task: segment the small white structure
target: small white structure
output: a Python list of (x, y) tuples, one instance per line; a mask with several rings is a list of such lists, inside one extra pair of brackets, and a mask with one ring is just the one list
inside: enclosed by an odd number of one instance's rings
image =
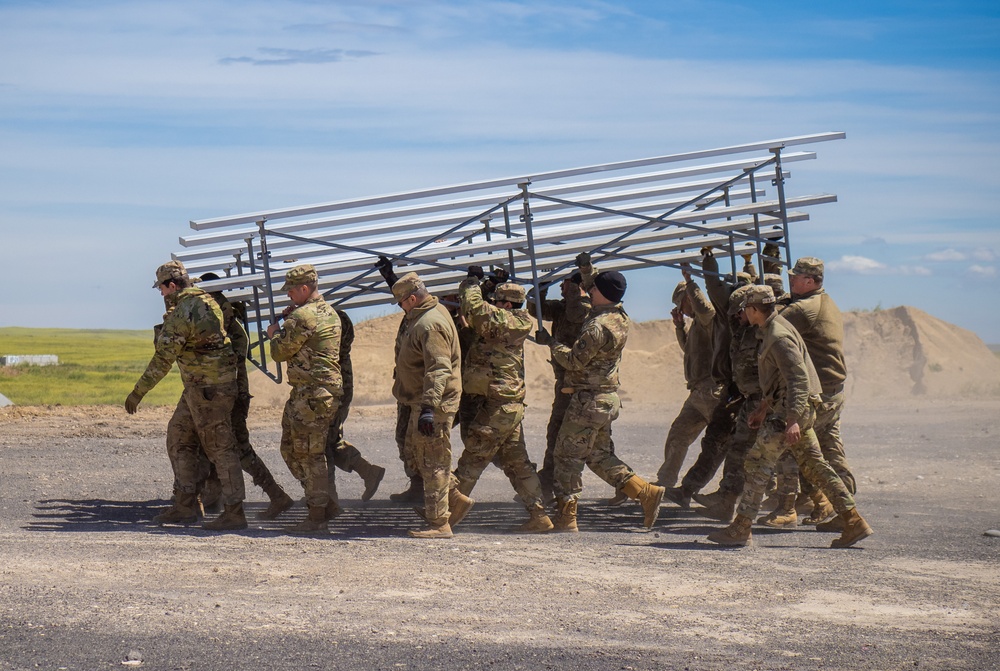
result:
[(56, 365), (60, 362), (57, 355), (4, 355), (0, 357), (0, 366), (31, 365), (41, 366)]
[(5, 407), (14, 405), (12, 401), (11, 401), (0, 392), (0, 407)]

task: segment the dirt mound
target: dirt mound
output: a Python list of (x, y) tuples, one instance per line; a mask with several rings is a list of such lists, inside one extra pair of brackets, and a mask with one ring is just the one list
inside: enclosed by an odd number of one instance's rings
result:
[[(922, 394), (938, 396), (975, 395), (1000, 395), (1000, 361), (976, 335), (909, 306), (887, 310), (845, 314), (845, 353), (849, 369), (847, 392), (849, 397), (869, 398), (876, 397), (899, 398)], [(670, 319), (633, 323), (621, 369), (623, 402), (679, 405), (686, 396), (681, 354)], [(362, 405), (394, 404), (391, 394), (394, 339), (401, 316), (391, 315), (357, 323), (353, 358), (355, 374), (355, 404)], [(547, 349), (528, 342), (525, 351), (529, 406), (542, 407), (551, 404), (554, 380)], [(288, 385), (276, 385), (257, 370), (251, 374), (251, 388), (256, 404), (279, 408), (288, 396)]]

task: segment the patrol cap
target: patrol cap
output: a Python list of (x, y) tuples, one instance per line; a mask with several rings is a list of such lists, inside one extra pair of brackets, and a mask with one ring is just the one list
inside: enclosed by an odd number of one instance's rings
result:
[(494, 301), (508, 301), (512, 303), (524, 303), (526, 296), (524, 288), (520, 285), (508, 281), (497, 286), (494, 291)]
[(594, 281), (595, 286), (605, 298), (615, 303), (620, 302), (624, 296), (627, 288), (627, 283), (625, 278), (619, 271), (605, 271), (598, 274)]
[(750, 285), (746, 287), (746, 292), (743, 304), (744, 308), (751, 306), (766, 305), (775, 303), (775, 299), (772, 288), (766, 285)]
[(736, 315), (744, 306), (744, 302), (751, 287), (750, 285), (744, 285), (734, 290), (730, 296), (728, 308), (728, 315)]
[(676, 286), (673, 292), (672, 297), (672, 302), (679, 307), (686, 293), (686, 289), (687, 281), (680, 281)]
[(171, 280), (182, 279), (187, 278), (187, 272), (183, 264), (179, 261), (175, 260), (171, 260), (157, 268), (156, 273), (156, 281), (151, 288), (157, 288), (162, 284)]
[(318, 282), (318, 276), (314, 267), (310, 264), (296, 266), (287, 272), (285, 276), (285, 282), (280, 289), (280, 291), (288, 291), (294, 287)]
[(410, 272), (398, 279), (392, 286), (392, 292), (397, 302), (401, 302), (417, 291), (425, 289), (425, 285), (414, 272)]
[(785, 292), (782, 278), (779, 274), (768, 273), (763, 276), (764, 284), (771, 287), (776, 298), (782, 296)]
[(743, 286), (748, 285), (753, 283), (753, 277), (749, 273), (740, 271), (736, 273), (736, 286)]
[(788, 275), (807, 276), (819, 279), (822, 279), (824, 275), (824, 264), (821, 259), (814, 257), (803, 257), (797, 260), (793, 268), (788, 271)]

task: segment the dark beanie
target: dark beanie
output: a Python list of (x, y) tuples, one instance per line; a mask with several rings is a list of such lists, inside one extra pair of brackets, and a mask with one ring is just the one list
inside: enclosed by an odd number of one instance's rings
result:
[(606, 271), (598, 274), (595, 279), (595, 285), (604, 297), (613, 302), (616, 303), (621, 301), (626, 291), (627, 283), (624, 276), (620, 273), (616, 271)]

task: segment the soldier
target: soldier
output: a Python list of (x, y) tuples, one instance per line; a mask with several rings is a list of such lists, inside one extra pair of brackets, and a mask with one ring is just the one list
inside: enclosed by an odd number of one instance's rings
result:
[[(344, 438), (344, 426), (353, 397), (353, 367), (351, 359), (351, 350), (355, 336), (353, 323), (347, 313), (338, 309), (334, 309), (341, 322), (341, 335), (339, 356), (343, 393), (340, 404), (329, 429), (326, 446), (327, 463), (346, 472), (356, 472), (363, 480), (365, 487), (361, 497), (362, 502), (370, 500), (377, 490), (385, 474), (385, 468), (367, 462), (356, 447)], [(338, 502), (335, 480), (335, 468), (328, 468), (329, 490), (332, 501)]]
[[(460, 350), (457, 331), (451, 315), (427, 289), (415, 273), (409, 273), (392, 283), (392, 292), (405, 315), (396, 339), (393, 394), (398, 404), (397, 443), (402, 445), (402, 456), (406, 470), (419, 475), (424, 491), (423, 515), (429, 526), (425, 529), (408, 532), (414, 538), (452, 538), (451, 520), (453, 511), (455, 521), (471, 507), (471, 500), (450, 487), (451, 456), (450, 433), (461, 397)], [(461, 510), (450, 511), (451, 501), (462, 504)]]
[[(269, 498), (269, 507), (256, 516), (263, 520), (273, 520), (293, 505), (293, 501), (276, 481), (266, 465), (252, 448), (247, 422), (251, 398), (248, 377), (245, 363), (249, 349), (249, 337), (244, 326), (246, 320), (237, 316), (234, 306), (222, 291), (209, 293), (221, 308), (225, 328), (230, 337), (236, 357), (237, 385), (238, 391), (231, 419), (237, 452), (243, 470), (252, 477), (253, 484), (261, 488)], [(202, 503), (208, 510), (221, 493), (221, 484), (214, 470), (202, 484), (201, 489)], [(220, 277), (212, 272), (201, 275), (201, 281), (216, 280)]]
[(176, 490), (174, 506), (154, 518), (157, 523), (191, 523), (197, 520), (197, 487), (199, 479), (199, 451), (203, 449), (208, 458), (215, 466), (222, 484), (224, 512), (214, 520), (204, 524), (203, 528), (216, 531), (244, 529), (247, 525), (242, 503), (245, 497), (244, 481), (234, 441), (231, 420), (233, 408), (238, 391), (235, 354), (224, 326), (222, 313), (217, 303), (204, 291), (193, 286), (182, 263), (171, 261), (157, 268), (154, 286), (174, 306), (167, 314), (156, 342), (156, 352), (125, 402), (125, 410), (134, 415), (141, 400), (169, 371), (176, 360), (184, 385), (184, 390), (167, 428), (167, 447), (175, 473)]
[(557, 438), (555, 453), (554, 483), (558, 512), (555, 527), (557, 531), (577, 532), (577, 501), (582, 489), (582, 473), (585, 464), (609, 484), (624, 491), (629, 498), (639, 500), (643, 508), (645, 528), (650, 528), (655, 523), (665, 488), (647, 483), (614, 454), (610, 423), (619, 415), (619, 368), (630, 322), (621, 302), (627, 287), (625, 278), (617, 271), (606, 271), (597, 275), (590, 291), (592, 309), (578, 339), (570, 347), (554, 339), (542, 328), (536, 335), (536, 341), (550, 346), (551, 354), (566, 371), (565, 385), (573, 390), (572, 397)]
[[(713, 379), (714, 327), (716, 311), (712, 304), (691, 277), (688, 267), (683, 264), (682, 271), (684, 279), (675, 289), (672, 297), (675, 307), (671, 313), (678, 342), (684, 354), (684, 373), (689, 394), (668, 432), (664, 448), (664, 460), (658, 471), (656, 484), (669, 488), (674, 487), (689, 447), (707, 425), (719, 402), (721, 386)], [(685, 317), (691, 318), (690, 326), (686, 328)]]
[(721, 545), (744, 546), (751, 543), (751, 525), (758, 510), (775, 461), (785, 449), (791, 449), (804, 475), (830, 499), (845, 523), (843, 534), (832, 542), (832, 547), (849, 547), (871, 534), (872, 529), (856, 510), (855, 502), (843, 482), (823, 457), (813, 428), (820, 391), (819, 380), (801, 337), (791, 325), (774, 311), (774, 293), (769, 286), (752, 286), (746, 295), (744, 309), (748, 321), (759, 329), (761, 342), (758, 360), (762, 399), (747, 419), (750, 427), (759, 427), (757, 438), (746, 459), (744, 488), (735, 519), (728, 527), (709, 534), (708, 539)]
[(306, 264), (297, 266), (288, 271), (281, 291), (285, 291), (293, 304), (286, 309), (284, 326), (273, 323), (267, 329), (272, 360), (285, 363), (288, 382), (292, 389), (284, 408), (280, 452), (291, 473), (302, 484), (308, 508), (307, 519), (287, 529), (292, 533), (311, 533), (327, 531), (328, 521), (339, 513), (337, 502), (330, 496), (326, 452), (327, 433), (338, 409), (343, 392), (340, 359), (341, 322), (338, 316), (318, 292), (318, 277), (314, 266)]
[[(581, 253), (574, 259), (578, 269), (560, 283), (561, 300), (546, 300), (546, 287), (540, 291), (539, 298), (543, 320), (551, 321), (551, 336), (560, 343), (575, 343), (591, 309), (590, 297), (587, 292), (593, 284), (596, 273), (589, 254)], [(565, 369), (553, 358), (551, 362), (555, 378), (553, 402), (546, 432), (546, 447), (543, 459), (543, 465), (538, 474), (546, 503), (552, 499), (554, 460), (554, 452), (557, 436), (573, 394), (565, 391)], [(529, 299), (527, 306), (529, 313), (535, 314), (535, 302)]]
[(470, 495), (484, 469), (493, 461), (505, 471), (531, 518), (517, 530), (523, 533), (544, 533), (554, 528), (543, 507), (542, 492), (538, 476), (528, 457), (522, 430), (525, 390), (523, 345), (532, 328), (531, 316), (524, 308), (525, 290), (515, 283), (501, 283), (494, 290), (494, 305), (485, 302), (479, 283), (484, 271), (479, 266), (470, 266), (468, 278), (459, 286), (462, 316), (476, 334), (462, 368), (463, 399), (468, 398), (468, 420), (461, 423), (461, 435), (465, 447), (452, 477), (452, 484), (465, 496)]

